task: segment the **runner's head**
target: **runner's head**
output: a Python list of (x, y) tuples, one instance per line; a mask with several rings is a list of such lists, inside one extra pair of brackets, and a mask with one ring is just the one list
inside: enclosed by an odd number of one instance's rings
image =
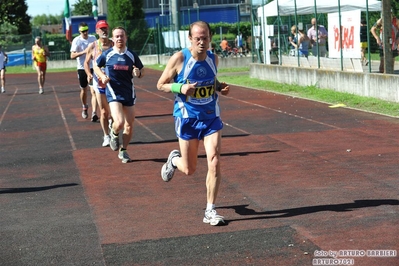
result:
[(127, 35), (126, 30), (122, 27), (121, 26), (114, 28), (112, 31), (112, 39), (116, 48), (122, 49), (126, 47), (127, 39)]
[(79, 25), (79, 31), (81, 36), (85, 39), (89, 38), (88, 37), (88, 32), (89, 28), (87, 24), (88, 23), (82, 22)]
[(97, 33), (99, 37), (104, 39), (108, 38), (109, 25), (108, 24), (105, 20), (99, 20), (96, 24), (96, 33)]
[(35, 43), (36, 45), (40, 45), (41, 43), (41, 38), (42, 37), (39, 36), (35, 37)]
[(191, 24), (190, 27), (189, 33), (189, 37), (191, 44), (192, 49), (199, 54), (206, 53), (207, 49), (209, 49), (209, 48), (211, 41), (211, 32), (210, 27), (208, 23), (203, 21), (198, 21)]

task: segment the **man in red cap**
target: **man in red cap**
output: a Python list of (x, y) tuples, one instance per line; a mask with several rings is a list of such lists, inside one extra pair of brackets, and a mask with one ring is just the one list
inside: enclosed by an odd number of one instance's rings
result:
[(109, 146), (110, 141), (109, 130), (109, 123), (110, 111), (108, 103), (105, 95), (106, 85), (99, 80), (97, 75), (93, 75), (90, 68), (91, 62), (96, 60), (102, 53), (104, 51), (112, 47), (113, 43), (108, 36), (109, 27), (108, 23), (104, 20), (99, 20), (96, 24), (96, 33), (99, 37), (99, 39), (88, 46), (87, 51), (86, 57), (84, 65), (87, 77), (89, 83), (93, 81), (93, 88), (95, 91), (97, 102), (99, 106), (101, 112), (100, 117), (100, 123), (104, 134), (102, 146), (104, 147)]

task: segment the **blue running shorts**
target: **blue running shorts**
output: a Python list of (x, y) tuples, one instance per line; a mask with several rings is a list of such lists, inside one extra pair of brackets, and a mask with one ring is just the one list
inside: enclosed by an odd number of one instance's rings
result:
[(135, 105), (136, 101), (136, 100), (135, 96), (133, 99), (132, 95), (132, 92), (130, 91), (124, 92), (126, 91), (116, 91), (115, 94), (112, 94), (110, 90), (107, 88), (105, 93), (108, 103), (113, 102), (118, 102), (120, 103), (124, 106), (131, 106)]
[(202, 140), (206, 136), (210, 135), (216, 132), (221, 130), (223, 127), (223, 123), (220, 117), (215, 117), (214, 119), (206, 120), (198, 120), (195, 118), (185, 118), (175, 117), (175, 129), (177, 137), (178, 137), (184, 140), (188, 140), (195, 139)]

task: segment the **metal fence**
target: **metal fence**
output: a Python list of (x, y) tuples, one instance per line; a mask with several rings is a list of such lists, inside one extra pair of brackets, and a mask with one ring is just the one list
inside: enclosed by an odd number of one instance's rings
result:
[[(126, 29), (128, 36), (128, 47), (140, 55), (160, 54), (165, 54), (170, 55), (188, 46), (188, 34), (187, 30), (192, 22), (199, 20), (209, 21), (211, 19), (216, 21), (220, 21), (222, 12), (229, 20), (239, 23), (239, 10), (235, 6), (223, 9), (213, 8), (182, 9), (178, 13), (180, 20), (180, 29), (177, 30), (172, 18), (167, 11), (164, 15), (158, 14), (152, 17), (148, 17), (146, 13), (146, 19), (136, 20), (126, 20), (113, 23), (109, 21), (111, 29), (117, 26), (122, 26)], [(39, 28), (34, 28), (31, 35), (14, 36), (0, 33), (0, 42), (3, 46), (3, 50), (9, 53), (18, 54), (22, 57), (29, 59), (32, 45), (36, 36), (41, 36), (44, 45), (48, 47), (50, 51), (49, 61), (70, 60), (70, 45), (63, 34), (57, 34), (51, 33)], [(215, 27), (212, 48), (215, 52), (220, 52), (219, 45), (223, 37), (227, 36), (231, 46), (234, 47), (234, 37), (238, 30), (233, 25), (233, 30), (227, 26), (220, 26)], [(24, 62), (27, 60), (18, 60), (19, 63)], [(93, 31), (89, 34), (95, 34)], [(76, 33), (73, 37), (77, 37)], [(251, 35), (248, 32), (247, 36)], [(112, 33), (110, 32), (110, 38)]]

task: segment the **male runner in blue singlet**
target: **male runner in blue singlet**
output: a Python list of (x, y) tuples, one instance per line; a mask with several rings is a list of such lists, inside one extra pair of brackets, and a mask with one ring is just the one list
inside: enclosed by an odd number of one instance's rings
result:
[(223, 216), (218, 215), (215, 209), (215, 204), (221, 179), (220, 158), (222, 121), (220, 117), (219, 96), (216, 91), (220, 91), (223, 95), (227, 95), (230, 87), (224, 83), (220, 84), (216, 78), (218, 61), (218, 57), (208, 51), (211, 40), (211, 32), (208, 22), (198, 21), (190, 25), (189, 36), (191, 47), (174, 54), (169, 61), (157, 84), (158, 90), (175, 94), (174, 108), (175, 126), (176, 134), (179, 140), (180, 151), (173, 150), (161, 170), (162, 179), (167, 182), (172, 178), (176, 168), (188, 176), (196, 171), (199, 143), (203, 140), (206, 153), (208, 169), (206, 180), (207, 194), (207, 206), (203, 222), (213, 225), (224, 223)]
[[(136, 100), (136, 95), (133, 80), (133, 76), (141, 79), (144, 75), (143, 65), (137, 54), (126, 47), (127, 37), (126, 30), (120, 26), (112, 30), (112, 35), (114, 46), (110, 49), (104, 52), (98, 57), (94, 66), (94, 70), (96, 74), (107, 87), (106, 90), (107, 101), (108, 101), (113, 121), (110, 135), (111, 139), (110, 144), (111, 149), (115, 151), (119, 149), (118, 157), (124, 163), (131, 162), (130, 158), (126, 150), (133, 133), (133, 124), (135, 117), (135, 111), (134, 107)], [(119, 131), (123, 129), (122, 146), (119, 146)], [(100, 69), (105, 68), (105, 73)]]

